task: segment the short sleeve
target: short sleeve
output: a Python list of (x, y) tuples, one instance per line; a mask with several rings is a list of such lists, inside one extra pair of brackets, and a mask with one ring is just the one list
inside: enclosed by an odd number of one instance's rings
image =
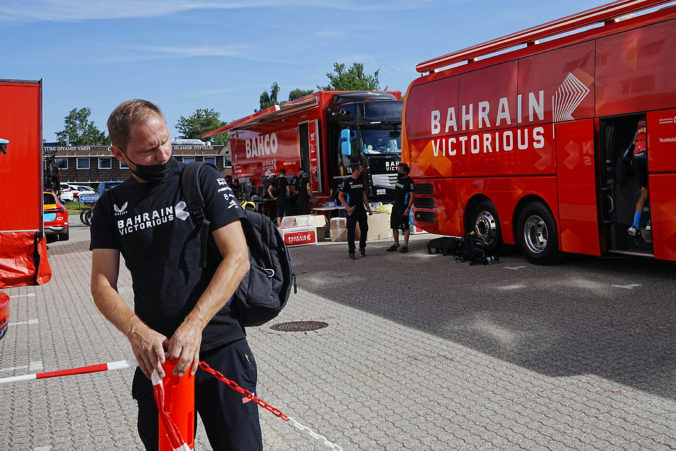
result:
[(111, 202), (109, 192), (106, 192), (97, 202), (92, 216), (92, 220), (90, 230), (90, 250), (97, 249), (116, 249), (120, 250), (121, 246), (117, 236), (114, 221), (110, 214), (112, 209), (110, 207)]
[(200, 183), (205, 201), (205, 213), (208, 219), (211, 223), (211, 229), (215, 230), (237, 220), (244, 217), (244, 213), (233, 191), (224, 178), (215, 168), (205, 165), (200, 172)]

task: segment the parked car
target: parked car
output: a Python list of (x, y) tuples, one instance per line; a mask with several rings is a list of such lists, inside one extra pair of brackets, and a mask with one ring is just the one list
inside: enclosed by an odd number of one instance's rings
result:
[(91, 188), (86, 186), (78, 185), (73, 185), (77, 192), (78, 193), (73, 196), (75, 196), (75, 200), (80, 200), (78, 199), (82, 196), (89, 195), (94, 195), (97, 193)]
[(101, 195), (106, 191), (115, 187), (124, 182), (121, 181), (103, 181), (99, 183), (98, 188), (98, 194)]
[(68, 184), (64, 183), (60, 183), (60, 187), (59, 189), (60, 193), (59, 198), (62, 202), (69, 201), (73, 201), (74, 199), (74, 192), (72, 187)]
[(68, 240), (69, 236), (68, 213), (66, 208), (53, 191), (45, 191), (43, 194), (43, 218), (45, 235), (49, 238), (57, 238), (60, 240)]

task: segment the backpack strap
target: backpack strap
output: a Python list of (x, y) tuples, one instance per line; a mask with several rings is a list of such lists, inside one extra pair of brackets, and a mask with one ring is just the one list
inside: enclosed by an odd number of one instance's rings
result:
[(205, 203), (200, 184), (199, 177), (200, 168), (206, 164), (216, 167), (213, 164), (196, 161), (186, 165), (181, 175), (181, 182), (180, 184), (182, 196), (185, 200), (187, 206), (187, 210), (195, 222), (199, 223), (201, 244), (200, 257), (200, 267), (206, 267), (208, 236), (211, 222), (207, 219), (204, 211)]

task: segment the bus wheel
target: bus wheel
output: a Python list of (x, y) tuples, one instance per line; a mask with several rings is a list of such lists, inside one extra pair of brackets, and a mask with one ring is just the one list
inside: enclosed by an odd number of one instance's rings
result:
[(484, 242), (486, 252), (489, 254), (496, 252), (500, 247), (502, 243), (499, 219), (494, 205), (489, 200), (484, 200), (475, 206), (469, 223), (468, 232), (473, 230), (477, 237), (481, 238)]
[(555, 220), (548, 208), (542, 203), (537, 201), (527, 203), (520, 213), (517, 225), (517, 239), (520, 247), (529, 262), (540, 265), (548, 265), (556, 262), (560, 256), (558, 249), (558, 237)]

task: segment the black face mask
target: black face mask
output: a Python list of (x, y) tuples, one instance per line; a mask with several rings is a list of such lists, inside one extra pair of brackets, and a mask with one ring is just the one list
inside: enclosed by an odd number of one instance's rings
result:
[(135, 175), (147, 182), (154, 183), (158, 183), (166, 179), (175, 161), (173, 156), (165, 163), (153, 165), (142, 165), (135, 163), (127, 156), (127, 158), (136, 166), (136, 170), (130, 169)]

